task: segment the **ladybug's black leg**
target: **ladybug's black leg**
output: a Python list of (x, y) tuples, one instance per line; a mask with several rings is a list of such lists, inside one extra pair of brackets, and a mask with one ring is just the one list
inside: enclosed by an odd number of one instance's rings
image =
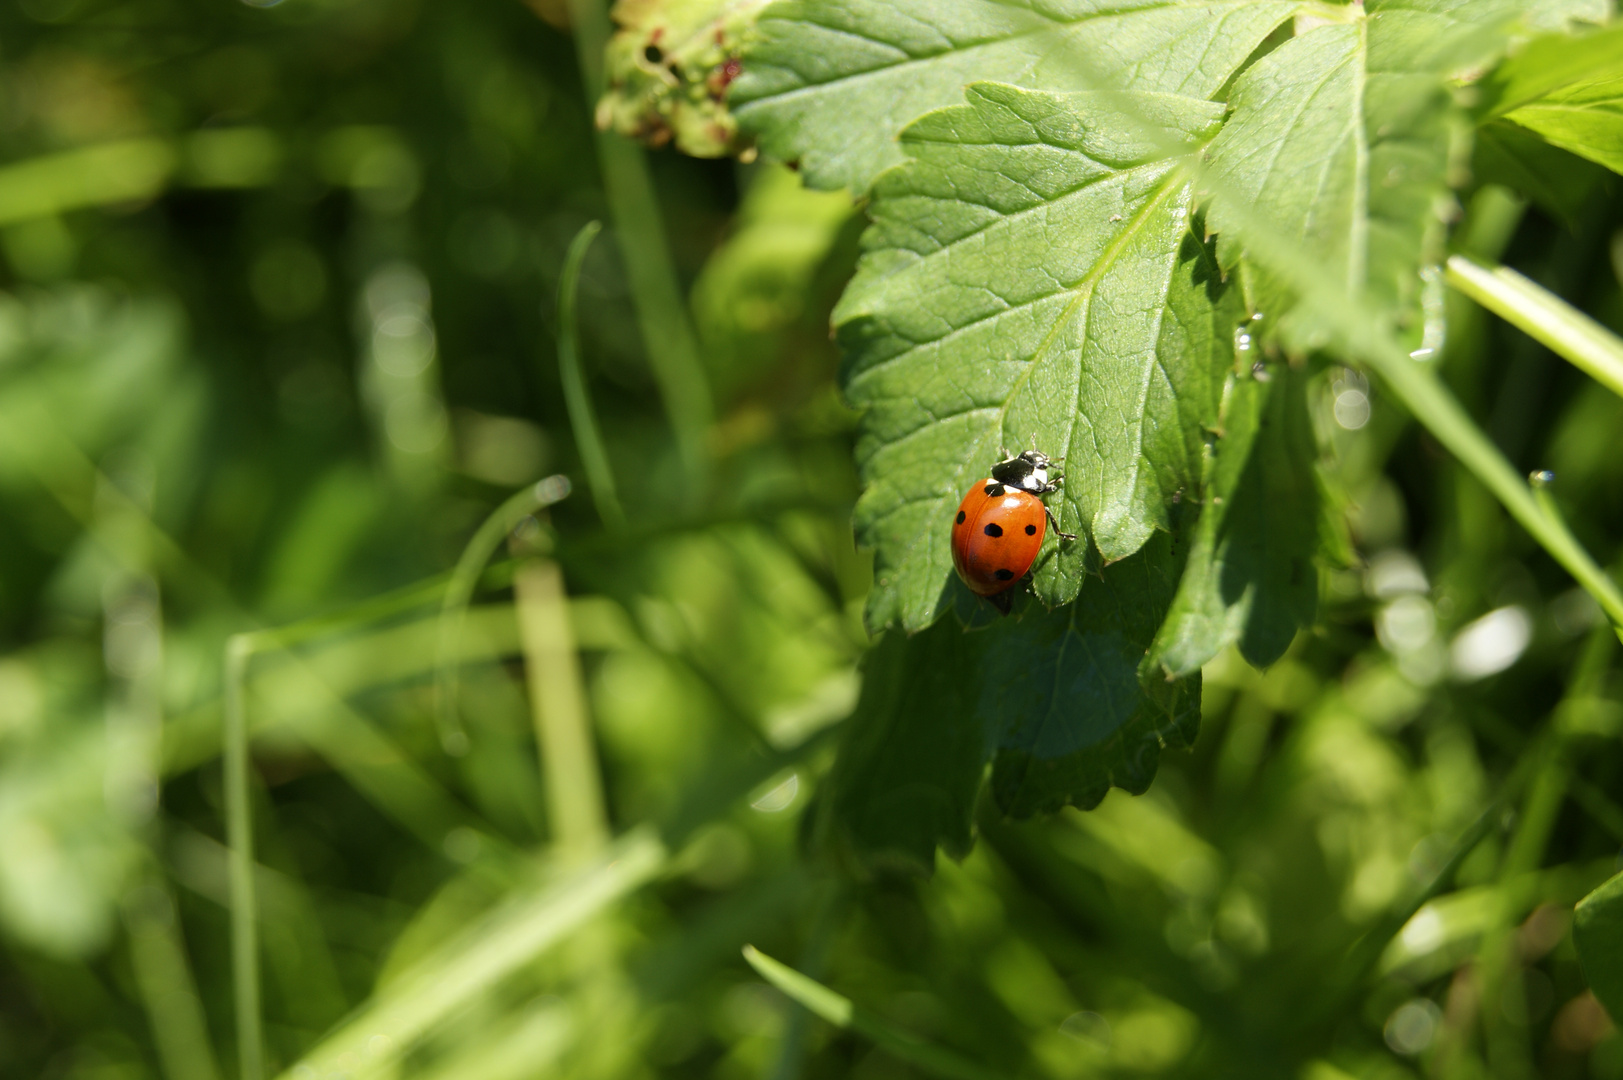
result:
[(1050, 523), (1057, 537), (1064, 540), (1073, 541), (1077, 539), (1076, 535), (1061, 531), (1057, 519), (1051, 510), (1044, 503), (1044, 509)]
[(998, 610), (1000, 614), (1006, 616), (1010, 614), (1012, 598), (1009, 592), (1005, 591), (984, 597)]

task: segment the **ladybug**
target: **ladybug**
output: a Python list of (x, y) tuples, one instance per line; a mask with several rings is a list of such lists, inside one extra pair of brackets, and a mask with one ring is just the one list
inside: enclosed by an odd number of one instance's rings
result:
[(1057, 490), (1062, 476), (1052, 468), (1053, 462), (1042, 452), (1031, 450), (995, 463), (989, 476), (972, 487), (961, 502), (954, 521), (951, 538), (953, 561), (958, 574), (973, 592), (986, 598), (1005, 615), (1011, 607), (1007, 593), (1029, 570), (1039, 553), (1048, 523), (1052, 522), (1058, 538), (1073, 542), (1077, 536), (1060, 531), (1057, 521), (1040, 496)]

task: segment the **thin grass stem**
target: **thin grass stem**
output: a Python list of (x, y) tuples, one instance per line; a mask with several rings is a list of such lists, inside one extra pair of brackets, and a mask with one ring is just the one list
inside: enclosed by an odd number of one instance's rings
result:
[(824, 985), (766, 955), (750, 944), (743, 948), (744, 959), (770, 984), (817, 1016), (838, 1027), (858, 1032), (901, 1060), (943, 1080), (1000, 1080), (1001, 1075), (934, 1044), (926, 1042), (893, 1026)]
[(571, 488), (567, 477), (555, 475), (528, 486), (507, 499), (483, 522), (465, 547), (453, 571), (443, 594), (435, 675), (436, 718), (442, 747), (453, 756), (462, 756), (468, 749), (467, 737), (457, 706), (460, 668), (457, 647), (464, 625), (467, 609), (486, 563), (505, 539), (525, 518), (567, 497)]
[(586, 254), (601, 229), (600, 222), (592, 221), (583, 226), (569, 246), (558, 288), (559, 329), (557, 347), (560, 374), (567, 410), (592, 498), (606, 529), (615, 533), (624, 531), (626, 520), (617, 496), (614, 478), (584, 375), (580, 358), (577, 301), (579, 279)]
[(156, 873), (148, 873), (143, 883), (131, 890), (124, 900), (124, 921), (128, 933), (131, 968), (150, 1021), (165, 1076), (170, 1080), (218, 1080), (219, 1072), (210, 1043), (197, 988), (178, 925), (173, 897), (166, 882)]
[(1447, 262), (1445, 280), (1452, 287), (1537, 340), (1617, 394), (1623, 397), (1623, 341), (1596, 321), (1511, 268), (1501, 266), (1487, 267), (1462, 255), (1454, 255)]
[(667, 849), (651, 830), (639, 830), (621, 839), (592, 864), (559, 884), (518, 895), (379, 990), (356, 1014), (283, 1075), (284, 1080), (341, 1072), (355, 1079), (389, 1073), (397, 1058), (437, 1024), (522, 967), (566, 940), (605, 908), (654, 878), (667, 865)]
[[(694, 496), (704, 493), (709, 471), (708, 433), (714, 415), (711, 393), (700, 358), (698, 343), (668, 245), (658, 201), (642, 147), (609, 131), (596, 131), (597, 156), (644, 343), (673, 431), (677, 449)], [(568, 0), (574, 36), (587, 102), (594, 106), (604, 90), (604, 51), (612, 29), (605, 0)]]
[(607, 842), (610, 832), (579, 660), (570, 623), (562, 573), (555, 560), (537, 558), (526, 561), (515, 576), (514, 585), (537, 743), (555, 842), (571, 859), (593, 854)]
[(264, 1080), (264, 1042), (260, 998), (259, 950), (255, 891), (253, 885), (253, 843), (248, 768), (247, 732), (244, 696), (247, 670), (253, 651), (252, 634), (237, 634), (228, 640), (225, 655), (225, 704), (224, 775), (229, 863), (231, 946), (235, 1019), (241, 1080)]

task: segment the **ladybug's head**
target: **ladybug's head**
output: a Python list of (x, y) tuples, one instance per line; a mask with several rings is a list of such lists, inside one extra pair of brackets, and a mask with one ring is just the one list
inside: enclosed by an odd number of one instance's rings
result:
[(1029, 450), (999, 462), (991, 468), (991, 476), (1002, 484), (1036, 494), (1042, 494), (1056, 489), (1050, 479), (1052, 460), (1045, 454), (1036, 450)]

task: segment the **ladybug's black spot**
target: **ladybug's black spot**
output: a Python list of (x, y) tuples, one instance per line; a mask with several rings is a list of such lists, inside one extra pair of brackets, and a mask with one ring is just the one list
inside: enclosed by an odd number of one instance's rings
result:
[(1000, 568), (995, 571), (994, 576), (997, 580), (1006, 581), (1013, 579), (1015, 575), (1011, 570), (1004, 568)]
[(964, 511), (960, 510), (957, 515), (955, 520), (957, 524), (963, 524), (966, 518), (966, 515)]
[(1035, 524), (1029, 524), (1025, 526), (1025, 533), (1028, 535), (1035, 535), (1037, 531)]
[(997, 523), (990, 523), (985, 526), (983, 531), (987, 536), (996, 538), (1003, 536), (1003, 530)]
[(999, 497), (1005, 494), (1005, 489), (1003, 485), (999, 483), (988, 484), (984, 489), (984, 493), (989, 496), (994, 497)]
[(657, 45), (651, 44), (645, 48), (644, 53), (645, 58), (649, 63), (658, 64), (663, 61), (663, 52)]

